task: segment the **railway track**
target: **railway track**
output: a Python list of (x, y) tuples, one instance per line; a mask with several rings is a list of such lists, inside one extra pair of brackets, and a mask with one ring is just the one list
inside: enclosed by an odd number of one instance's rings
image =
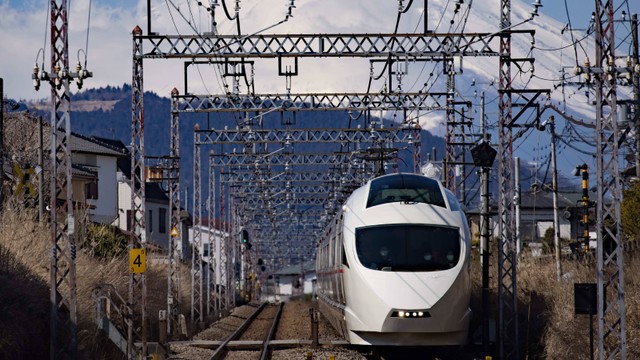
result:
[[(255, 311), (252, 315), (247, 318), (244, 323), (225, 340), (216, 350), (208, 360), (237, 359), (258, 359), (263, 360), (270, 359), (270, 352), (269, 343), (274, 337), (277, 326), (281, 316), (284, 303), (274, 306), (262, 303)], [(260, 350), (252, 350), (257, 347)]]
[(312, 305), (308, 302), (295, 301), (281, 303), (274, 305), (253, 303), (236, 308), (231, 315), (216, 322), (209, 328), (198, 334), (190, 341), (178, 341), (170, 343), (170, 353), (167, 358), (173, 360), (184, 359), (197, 360), (222, 359), (279, 360), (295, 358), (329, 358), (333, 356), (335, 360), (365, 359), (356, 351), (345, 348), (346, 342), (338, 336), (326, 319), (319, 318), (316, 331), (317, 339), (313, 341), (312, 318), (309, 309)]

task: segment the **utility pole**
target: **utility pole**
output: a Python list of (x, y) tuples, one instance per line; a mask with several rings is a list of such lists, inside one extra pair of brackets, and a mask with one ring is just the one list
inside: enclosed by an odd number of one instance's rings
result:
[(514, 196), (515, 214), (515, 227), (516, 249), (516, 255), (520, 255), (522, 246), (521, 239), (521, 197), (520, 174), (520, 157), (514, 157), (514, 178), (515, 192)]
[(560, 281), (562, 274), (561, 257), (560, 234), (559, 214), (558, 203), (558, 186), (557, 175), (556, 160), (555, 137), (555, 122), (554, 116), (550, 116), (549, 119), (551, 143), (551, 155), (552, 177), (553, 208), (553, 210), (554, 243), (557, 275), (557, 280)]
[(4, 89), (3, 78), (0, 78), (0, 212), (3, 208), (3, 204), (4, 198), (3, 199), (4, 179), (4, 125)]
[(632, 67), (631, 72), (633, 87), (633, 102), (635, 126), (635, 141), (636, 145), (635, 158), (635, 167), (636, 177), (640, 179), (640, 67), (638, 29), (638, 17), (636, 13), (631, 16), (632, 53)]
[[(481, 203), (480, 226), (481, 251), (482, 271), (482, 332), (483, 352), (485, 356), (489, 356), (490, 328), (490, 289), (489, 278), (490, 254), (489, 250), (490, 230), (490, 210), (489, 175), (491, 166), (480, 166), (481, 178)], [(489, 144), (489, 136), (486, 130), (486, 120), (484, 110), (484, 92), (481, 93), (481, 131), (484, 143)]]
[(38, 121), (39, 132), (38, 141), (38, 166), (41, 168), (37, 175), (38, 179), (38, 208), (39, 220), (40, 224), (44, 224), (44, 214), (45, 210), (44, 197), (44, 173), (43, 150), (43, 120), (42, 116), (38, 116)]

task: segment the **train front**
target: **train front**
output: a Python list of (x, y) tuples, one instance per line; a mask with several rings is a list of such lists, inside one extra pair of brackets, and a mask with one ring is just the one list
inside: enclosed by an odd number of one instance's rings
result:
[(345, 316), (351, 344), (367, 345), (432, 346), (460, 345), (466, 343), (471, 312), (469, 308), (470, 296), (470, 236), (466, 220), (455, 197), (436, 180), (413, 174), (394, 174), (375, 179), (349, 199), (344, 209), (344, 244), (348, 267), (344, 273), (346, 300)]

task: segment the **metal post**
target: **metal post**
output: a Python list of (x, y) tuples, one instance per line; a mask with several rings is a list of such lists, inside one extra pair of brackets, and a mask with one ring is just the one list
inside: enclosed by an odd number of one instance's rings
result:
[(192, 261), (191, 306), (191, 319), (192, 323), (200, 328), (204, 328), (203, 297), (203, 281), (202, 277), (203, 271), (203, 261), (202, 252), (203, 248), (202, 241), (202, 234), (201, 191), (201, 161), (200, 128), (199, 124), (195, 124), (194, 129), (194, 159), (193, 157), (194, 175), (193, 207), (192, 210), (194, 219), (193, 234)]
[(0, 78), (0, 212), (3, 208), (3, 204), (4, 174), (4, 120), (4, 82), (3, 78)]
[(74, 359), (78, 358), (77, 333), (76, 263), (75, 265), (76, 249), (74, 236), (75, 228), (73, 209), (73, 194), (71, 168), (71, 155), (69, 139), (71, 135), (68, 42), (68, 6), (66, 0), (51, 0), (50, 44), (51, 48), (51, 95), (52, 99), (51, 124), (51, 230), (50, 300), (51, 308), (50, 334), (51, 359), (68, 357)]
[[(40, 169), (37, 176), (38, 180), (38, 208), (39, 220), (40, 224), (44, 224), (44, 214), (45, 210), (44, 193), (44, 175), (43, 142), (43, 119), (41, 115), (38, 118), (39, 133), (38, 140), (38, 165)], [(0, 159), (0, 170), (2, 167), (1, 163), (2, 159)], [(1, 208), (1, 200), (0, 201), (0, 210)], [(0, 144), (0, 149), (2, 146)], [(1, 199), (1, 193), (0, 198)]]
[[(617, 71), (615, 67), (614, 1), (596, 0), (596, 68), (604, 71), (595, 75), (596, 105), (596, 174), (598, 191), (596, 204), (597, 223), (596, 227), (598, 244), (597, 250), (598, 321), (599, 359), (619, 357), (625, 359), (627, 354), (625, 308), (624, 270), (621, 216), (622, 188), (618, 157), (619, 148), (618, 141), (620, 134), (617, 124)], [(605, 238), (608, 244), (606, 252), (604, 248)]]
[(561, 256), (560, 235), (559, 213), (558, 204), (558, 186), (556, 162), (555, 133), (555, 125), (554, 116), (550, 116), (549, 119), (551, 143), (551, 157), (552, 175), (553, 213), (554, 239), (554, 243), (556, 263), (557, 280), (560, 281), (562, 274)]
[[(519, 339), (517, 301), (517, 271), (516, 240), (514, 235), (513, 208), (513, 198), (514, 194), (511, 179), (513, 168), (513, 138), (511, 126), (512, 118), (511, 35), (510, 31), (503, 31), (500, 36), (499, 79), (499, 104), (500, 114), (498, 122), (499, 128), (499, 148), (498, 152), (499, 166), (499, 204), (498, 209), (499, 225), (498, 264), (499, 352), (498, 356), (502, 359), (519, 359)], [(511, 0), (501, 0), (501, 17), (500, 28), (505, 30), (511, 28)]]
[(180, 244), (182, 240), (182, 230), (180, 213), (181, 209), (180, 190), (180, 158), (179, 135), (179, 123), (178, 102), (177, 98), (178, 92), (175, 87), (171, 93), (172, 105), (171, 103), (170, 144), (170, 157), (169, 176), (170, 198), (170, 213), (169, 259), (169, 264), (167, 304), (167, 333), (170, 338), (177, 334), (178, 324), (178, 317), (180, 310), (180, 277), (178, 266), (180, 261), (179, 254)]
[(582, 219), (584, 229), (583, 230), (583, 239), (584, 243), (581, 248), (589, 252), (589, 242), (590, 238), (589, 231), (589, 211), (590, 205), (588, 184), (589, 178), (588, 168), (587, 164), (583, 164), (580, 168), (582, 177), (582, 198), (583, 220)]
[[(129, 243), (129, 249), (141, 249), (146, 252), (145, 193), (146, 186), (144, 170), (144, 136), (143, 67), (142, 44), (142, 31), (137, 25), (132, 32), (133, 38), (132, 100), (131, 149), (131, 208), (130, 221), (131, 225)], [(142, 346), (142, 355), (145, 356), (147, 352), (147, 345), (146, 341), (147, 335), (146, 306), (147, 296), (146, 277), (145, 273), (139, 274), (131, 273), (129, 279), (129, 299), (130, 307), (127, 336), (128, 360), (136, 358), (134, 346), (134, 333), (138, 333), (135, 329), (142, 328), (142, 333), (137, 335), (141, 336)], [(141, 324), (133, 323), (140, 313)]]
[(635, 163), (636, 177), (640, 178), (640, 73), (634, 72), (636, 68), (640, 64), (639, 51), (638, 17), (636, 13), (631, 16), (632, 53), (632, 74), (633, 90), (634, 110), (635, 128), (636, 126), (635, 139), (636, 144), (635, 159)]
[(516, 250), (516, 254), (520, 256), (522, 248), (521, 227), (521, 196), (520, 173), (520, 158), (515, 156), (514, 161), (514, 168), (515, 190), (514, 202), (515, 208), (515, 228)]

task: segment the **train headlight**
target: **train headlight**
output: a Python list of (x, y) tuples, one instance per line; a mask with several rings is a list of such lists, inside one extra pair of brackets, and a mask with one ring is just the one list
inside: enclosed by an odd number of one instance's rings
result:
[(426, 310), (394, 310), (396, 311), (392, 311), (391, 316), (393, 318), (426, 318), (431, 317), (430, 313)]

